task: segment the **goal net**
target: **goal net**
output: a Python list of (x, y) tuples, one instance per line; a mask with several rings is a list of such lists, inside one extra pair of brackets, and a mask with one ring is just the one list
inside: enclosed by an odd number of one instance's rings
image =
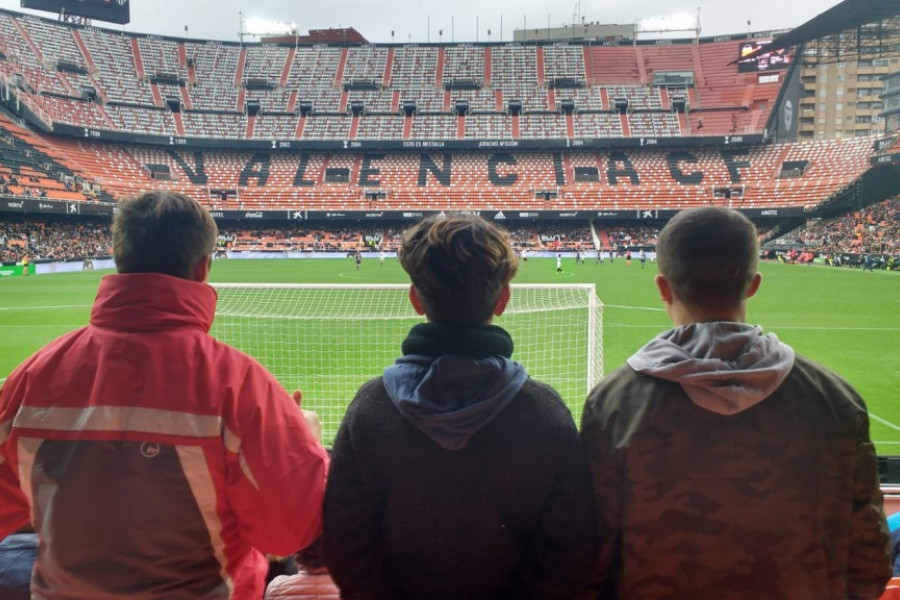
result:
[[(323, 442), (330, 447), (346, 408), (363, 382), (378, 376), (401, 355), (401, 344), (412, 326), (425, 320), (414, 312), (408, 298), (409, 285), (247, 284), (215, 284), (219, 296), (212, 336), (246, 352), (266, 366), (287, 390), (302, 389), (304, 407), (317, 412), (323, 424)], [(602, 306), (592, 284), (554, 285), (513, 285), (510, 302), (504, 314), (493, 321), (511, 334), (514, 344), (513, 359), (524, 365), (531, 377), (552, 385), (561, 395), (578, 422), (587, 393), (603, 376), (602, 333)]]

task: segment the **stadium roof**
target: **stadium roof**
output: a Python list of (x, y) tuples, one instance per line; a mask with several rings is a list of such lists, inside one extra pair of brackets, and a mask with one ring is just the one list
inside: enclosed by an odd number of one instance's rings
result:
[(896, 0), (844, 0), (823, 13), (774, 40), (741, 60), (817, 40), (830, 41), (835, 59), (852, 56), (873, 55), (872, 50), (879, 56), (886, 54), (886, 47), (893, 45), (892, 52), (897, 53), (897, 33), (900, 26), (900, 3)]

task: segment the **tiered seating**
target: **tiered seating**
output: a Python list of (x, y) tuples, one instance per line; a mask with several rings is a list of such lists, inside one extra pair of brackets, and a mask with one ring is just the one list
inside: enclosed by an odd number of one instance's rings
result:
[(323, 88), (319, 89), (312, 89), (305, 95), (299, 95), (297, 99), (311, 101), (315, 112), (335, 113), (339, 110), (341, 98), (341, 92), (333, 88)]
[(498, 89), (517, 88), (528, 86), (536, 87), (538, 83), (537, 72), (537, 59), (535, 47), (529, 46), (508, 45), (506, 46), (496, 46), (491, 48), (491, 86)]
[(25, 19), (15, 19), (4, 13), (0, 13), (0, 48), (9, 60), (22, 67), (41, 68), (41, 61), (17, 29), (16, 22), (21, 22)]
[(343, 74), (343, 82), (348, 83), (354, 80), (372, 80), (381, 85), (385, 71), (387, 59), (387, 49), (374, 46), (364, 46), (362, 47), (352, 47), (347, 50), (347, 60)]
[(756, 77), (752, 74), (748, 75), (738, 73), (735, 65), (729, 65), (737, 56), (734, 43), (723, 42), (698, 45), (698, 49), (705, 85), (701, 90), (701, 102), (704, 108), (710, 108), (717, 107), (721, 102), (726, 106), (740, 105), (739, 98), (737, 102), (724, 98), (720, 94), (728, 90), (736, 91), (743, 94), (744, 90), (743, 86), (750, 83), (755, 83)]
[(545, 80), (549, 81), (562, 78), (569, 78), (584, 81), (585, 77), (584, 56), (582, 46), (556, 44), (543, 47)]
[[(448, 164), (442, 151), (429, 154), (390, 154), (374, 162), (380, 189), (387, 191), (387, 198), (378, 202), (381, 209), (443, 208), (448, 209), (577, 209), (581, 210), (626, 209), (675, 209), (711, 203), (747, 208), (787, 206), (813, 207), (840, 191), (867, 169), (872, 143), (866, 137), (832, 141), (738, 149), (705, 147), (689, 150), (613, 150), (605, 152), (533, 153), (495, 151), (506, 157), (493, 165), (498, 179), (491, 180), (488, 158), (496, 154), (483, 153), (453, 154)], [(273, 152), (265, 180), (239, 181), (253, 153), (233, 151), (203, 152), (206, 182), (192, 183), (166, 148), (99, 144), (62, 139), (57, 150), (65, 161), (120, 198), (151, 186), (175, 189), (207, 199), (209, 189), (237, 189), (241, 208), (289, 208), (361, 210), (370, 209), (357, 180), (362, 157), (354, 154), (313, 154), (302, 177), (316, 184), (309, 187), (293, 187), (301, 152)], [(811, 166), (801, 178), (778, 179), (782, 161), (807, 160)], [(169, 165), (173, 181), (150, 180), (143, 168), (147, 163)], [(420, 160), (431, 161), (451, 185), (442, 185), (427, 168), (426, 186), (419, 186)], [(344, 167), (350, 171), (350, 183), (324, 183), (325, 168)], [(349, 116), (308, 119), (320, 134), (334, 120), (349, 124)], [(455, 131), (455, 116), (414, 116), (414, 123), (443, 119), (450, 125), (444, 132)], [(597, 181), (573, 181), (577, 169), (596, 170)], [(183, 160), (197, 170), (192, 151), (178, 151)], [(548, 207), (541, 190), (556, 190), (558, 195)], [(235, 208), (234, 203), (216, 198), (214, 206)], [(384, 122), (390, 117), (362, 117), (360, 124), (368, 118)], [(441, 138), (431, 133), (422, 137)], [(730, 197), (718, 193), (727, 189)]]
[(589, 76), (593, 84), (641, 84), (640, 71), (637, 63), (636, 52), (632, 46), (615, 46), (611, 47), (601, 46), (590, 48), (592, 70)]
[(289, 54), (289, 49), (283, 46), (265, 45), (258, 46), (248, 46), (246, 50), (246, 61), (243, 76), (244, 83), (250, 80), (266, 81), (274, 87), (278, 85)]
[(253, 138), (258, 139), (294, 139), (297, 128), (299, 117), (294, 115), (261, 115), (256, 118), (253, 134)]
[(391, 70), (390, 84), (392, 88), (405, 90), (416, 89), (434, 89), (437, 77), (438, 49), (433, 47), (408, 46), (395, 49)]
[(382, 113), (395, 112), (393, 109), (393, 92), (390, 90), (376, 90), (372, 91), (350, 91), (348, 97), (348, 103), (354, 101), (362, 101), (367, 112), (378, 112)]
[(393, 140), (402, 139), (403, 129), (403, 117), (399, 115), (367, 115), (360, 118), (358, 128), (356, 134), (356, 139), (380, 139)]
[(173, 97), (181, 100), (182, 98), (181, 90), (180, 86), (172, 84), (166, 84), (158, 83), (157, 86), (161, 97), (164, 103), (167, 97)]
[(548, 99), (546, 90), (540, 87), (532, 85), (510, 85), (502, 90), (503, 106), (506, 107), (509, 101), (514, 100), (521, 101), (525, 112), (555, 110), (557, 107), (550, 107), (548, 103)]
[(623, 135), (622, 127), (620, 118), (618, 114), (608, 113), (580, 113), (574, 115), (574, 122), (575, 136), (587, 138), (620, 137)]
[(458, 118), (452, 115), (417, 115), (412, 118), (411, 137), (418, 139), (451, 139), (456, 137)]
[(556, 90), (556, 96), (557, 100), (566, 99), (574, 99), (578, 111), (593, 111), (612, 110), (613, 107), (608, 103), (604, 106), (603, 97), (605, 91), (598, 87), (591, 87), (589, 88)]
[(280, 87), (281, 77), (289, 55), (289, 49), (281, 46), (262, 45), (260, 46), (248, 46), (246, 53), (246, 61), (243, 76), (244, 85), (251, 81), (266, 82), (272, 86), (273, 90), (247, 90), (247, 99), (260, 100), (262, 112), (287, 112), (290, 93)]
[(42, 139), (14, 124), (5, 117), (0, 114), (0, 179), (0, 193), (7, 195), (20, 195), (70, 201), (82, 201), (93, 199), (93, 195), (85, 190), (79, 181), (75, 179), (75, 173), (56, 160), (54, 155), (46, 153), (44, 144)]
[(626, 98), (629, 103), (629, 109), (658, 109), (662, 108), (661, 100), (658, 89), (652, 87), (632, 85), (608, 85), (606, 88), (608, 97), (611, 101), (617, 98)]
[(314, 101), (315, 110), (337, 112), (340, 99), (339, 85), (336, 81), (342, 50), (338, 48), (323, 46), (314, 46), (298, 48), (287, 78), (286, 89), (298, 91), (298, 100)]
[(180, 63), (178, 56), (178, 43), (153, 36), (154, 37), (136, 37), (141, 54), (141, 58), (145, 72), (148, 77), (163, 76), (174, 76), (185, 81), (188, 79), (187, 66)]
[(444, 81), (460, 80), (471, 80), (482, 83), (485, 74), (484, 63), (484, 48), (465, 45), (447, 47), (445, 52)]
[(45, 61), (54, 66), (60, 61), (64, 61), (70, 64), (87, 69), (85, 60), (75, 42), (70, 28), (57, 25), (41, 19), (31, 18), (19, 18), (19, 22), (34, 43), (38, 46)]
[(56, 121), (73, 125), (101, 129), (109, 129), (111, 122), (105, 117), (99, 104), (87, 102), (75, 102), (46, 95), (42, 100), (43, 105)]
[[(226, 126), (226, 138), (296, 138), (301, 126), (292, 116), (299, 114), (301, 103), (313, 103), (310, 130), (301, 134), (306, 139), (326, 139), (332, 128), (342, 140), (349, 134), (342, 119), (312, 122), (327, 115), (345, 115), (350, 102), (362, 101), (368, 114), (399, 113), (401, 101), (415, 101), (419, 114), (452, 113), (455, 100), (468, 100), (471, 114), (507, 114), (509, 101), (522, 101), (523, 115), (557, 111), (561, 100), (575, 100), (575, 136), (643, 136), (760, 134), (775, 103), (782, 82), (761, 83), (756, 74), (741, 74), (732, 63), (740, 41), (665, 44), (660, 46), (498, 45), (301, 47), (169, 40), (154, 36), (128, 35), (89, 27), (76, 29), (52, 21), (2, 12), (0, 18), (0, 72), (7, 80), (22, 76), (25, 90), (19, 95), (40, 119), (96, 128), (137, 127), (122, 131), (138, 133), (159, 132), (165, 135), (216, 135), (216, 127)], [(652, 86), (654, 74), (663, 71), (691, 71), (694, 75), (694, 88), (661, 90)], [(475, 119), (465, 128), (468, 139), (485, 130), (492, 135), (512, 135), (512, 117), (505, 122), (495, 118)], [(523, 120), (515, 137), (544, 136), (561, 130), (556, 119)], [(414, 123), (412, 139), (424, 130), (429, 137), (458, 138), (457, 128), (439, 119), (434, 126), (426, 120)], [(166, 108), (165, 97), (181, 97), (184, 125), (176, 126), (154, 111)], [(624, 125), (615, 115), (583, 115), (612, 111), (615, 98), (628, 98), (630, 114)], [(687, 117), (674, 118), (668, 112), (672, 95), (686, 96), (690, 109)], [(94, 87), (107, 110), (80, 105), (83, 87)], [(233, 115), (244, 112), (247, 101), (260, 101), (262, 114), (252, 124)], [(54, 70), (60, 60), (88, 70), (88, 74)], [(464, 81), (481, 88), (444, 90), (444, 83)], [(586, 83), (584, 88), (556, 87), (561, 78)], [(363, 135), (376, 135), (382, 127), (373, 120), (364, 126)], [(364, 83), (373, 89), (344, 90), (344, 85)], [(390, 136), (397, 132), (392, 121), (385, 121)]]
[(641, 46), (638, 51), (640, 60), (647, 75), (648, 82), (652, 82), (653, 74), (658, 71), (695, 71), (696, 67), (693, 60), (692, 45), (675, 44), (671, 45), (651, 46)]
[(512, 125), (511, 120), (508, 116), (499, 114), (476, 114), (466, 118), (465, 138), (482, 139), (508, 139), (512, 137)]
[(416, 102), (418, 112), (442, 112), (444, 109), (444, 90), (435, 88), (422, 87), (422, 88), (403, 89), (400, 93), (400, 102), (411, 100)]
[(497, 112), (505, 110), (502, 101), (498, 108), (497, 95), (493, 89), (486, 88), (475, 90), (455, 90), (451, 91), (453, 101), (460, 100), (468, 100), (471, 112)]
[(80, 34), (85, 46), (91, 54), (98, 71), (93, 76), (100, 86), (107, 102), (149, 106), (153, 106), (154, 102), (149, 84), (145, 81), (140, 81), (134, 63), (130, 36), (116, 34), (92, 28), (84, 28)]
[(235, 84), (235, 80), (240, 52), (240, 47), (216, 43), (188, 43), (186, 50), (188, 58), (194, 65), (196, 80), (190, 90), (194, 106), (208, 110), (231, 111), (237, 110), (238, 88)]
[[(171, 112), (167, 109), (158, 109), (152, 110), (128, 106), (112, 105), (107, 105), (106, 111), (116, 128), (137, 133), (168, 136), (176, 135), (175, 123)], [(197, 135), (196, 130), (192, 134)]]
[(186, 112), (181, 115), (185, 131), (185, 135), (193, 137), (210, 138), (220, 137), (225, 138), (243, 138), (246, 128), (246, 117), (236, 113), (214, 113)]
[(673, 113), (656, 113), (632, 113), (628, 115), (628, 119), (631, 133), (633, 137), (644, 136), (660, 137), (665, 136), (681, 136), (682, 134), (677, 118)]
[(351, 119), (349, 116), (341, 115), (317, 115), (319, 116), (307, 117), (303, 132), (303, 139), (333, 139), (344, 140), (349, 138)]
[(47, 92), (62, 95), (72, 95), (70, 90), (63, 81), (59, 80), (50, 66), (45, 70), (43, 57), (35, 53), (28, 41), (18, 30), (17, 23), (23, 23), (26, 19), (15, 20), (6, 14), (0, 14), (0, 49), (7, 57), (7, 66), (6, 71), (9, 75), (18, 74), (25, 78), (25, 83), (33, 89), (35, 93)]
[(567, 137), (565, 117), (560, 114), (532, 114), (523, 115), (519, 120), (520, 134), (520, 138), (529, 139), (539, 138), (540, 139), (561, 139)]

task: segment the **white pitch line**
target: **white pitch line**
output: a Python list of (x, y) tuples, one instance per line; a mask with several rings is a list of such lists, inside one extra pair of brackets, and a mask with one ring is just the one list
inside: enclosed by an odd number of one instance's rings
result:
[(615, 308), (619, 309), (640, 310), (658, 312), (665, 312), (665, 308), (653, 307), (631, 306), (621, 305), (603, 304), (604, 308)]
[(900, 425), (895, 424), (874, 414), (869, 413), (869, 417), (897, 431), (900, 431)]
[(772, 327), (767, 327), (773, 331), (782, 330), (801, 330), (824, 331), (864, 331), (887, 332), (900, 332), (900, 328), (884, 327), (830, 327), (808, 326), (770, 326)]
[(0, 311), (29, 310), (65, 309), (78, 308), (88, 308), (93, 305), (88, 304), (86, 305), (53, 305), (43, 306), (39, 305), (19, 306), (14, 306), (0, 307)]

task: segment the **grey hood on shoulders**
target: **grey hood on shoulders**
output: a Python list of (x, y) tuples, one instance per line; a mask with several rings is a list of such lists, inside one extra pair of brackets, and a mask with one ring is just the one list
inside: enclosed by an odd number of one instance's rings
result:
[(762, 402), (782, 384), (793, 366), (795, 354), (791, 347), (783, 343), (772, 333), (763, 333), (762, 327), (734, 322), (709, 322), (679, 326), (656, 337), (628, 359), (628, 365), (635, 371), (680, 384), (693, 403), (709, 411), (724, 415), (736, 414)]
[(439, 445), (449, 450), (458, 450), (466, 446), (469, 439), (495, 418), (517, 394), (528, 378), (527, 373), (522, 365), (504, 356), (493, 356), (482, 358), (453, 355), (435, 357), (419, 355), (405, 355), (385, 370), (383, 380), (390, 399), (403, 416)]

